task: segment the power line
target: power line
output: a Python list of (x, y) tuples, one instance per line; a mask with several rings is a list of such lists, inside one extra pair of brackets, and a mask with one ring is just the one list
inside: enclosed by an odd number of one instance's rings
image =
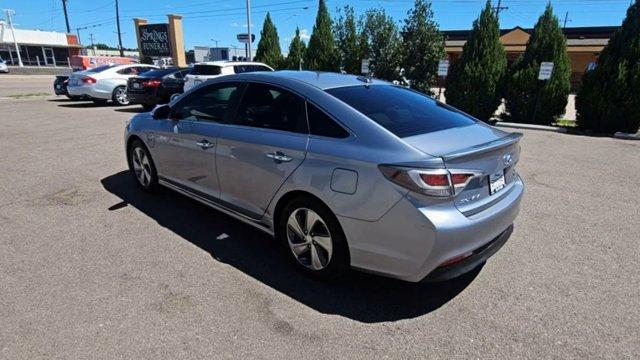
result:
[(498, 2), (497, 6), (493, 8), (495, 12), (497, 17), (499, 18), (500, 13), (502, 10), (506, 10), (510, 9), (506, 6), (502, 6), (502, 0), (498, 0)]

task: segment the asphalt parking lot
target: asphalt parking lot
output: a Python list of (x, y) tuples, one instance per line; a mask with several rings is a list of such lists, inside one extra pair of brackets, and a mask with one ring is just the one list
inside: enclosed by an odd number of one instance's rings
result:
[[(88, 102), (72, 102), (63, 97), (9, 98), (0, 96), (0, 359), (79, 358), (106, 359), (247, 358), (279, 359), (298, 358), (594, 358), (640, 358), (640, 142), (524, 130), (520, 171), (528, 188), (512, 239), (482, 269), (450, 282), (438, 284), (408, 284), (356, 272), (335, 283), (314, 282), (294, 272), (270, 238), (222, 214), (168, 191), (152, 196), (138, 190), (126, 169), (122, 138), (125, 121), (139, 110), (135, 107), (97, 106)], [(0, 76), (0, 89), (6, 93), (51, 92), (52, 76), (38, 83), (14, 81), (10, 87)]]

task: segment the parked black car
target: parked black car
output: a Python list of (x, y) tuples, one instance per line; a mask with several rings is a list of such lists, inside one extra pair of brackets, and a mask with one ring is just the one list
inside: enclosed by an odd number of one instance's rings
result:
[(150, 109), (154, 107), (158, 104), (168, 103), (174, 94), (180, 94), (183, 92), (184, 78), (191, 70), (190, 68), (169, 68), (165, 69), (159, 69), (146, 72), (138, 76), (128, 79), (127, 96), (131, 104), (140, 104), (146, 109)]

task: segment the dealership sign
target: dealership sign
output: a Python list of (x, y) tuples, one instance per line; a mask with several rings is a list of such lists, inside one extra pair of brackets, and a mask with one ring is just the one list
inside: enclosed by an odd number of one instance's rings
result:
[(147, 25), (140, 25), (138, 29), (138, 33), (140, 44), (140, 51), (143, 56), (150, 56), (167, 57), (172, 55), (169, 40), (169, 29), (168, 24), (149, 24)]

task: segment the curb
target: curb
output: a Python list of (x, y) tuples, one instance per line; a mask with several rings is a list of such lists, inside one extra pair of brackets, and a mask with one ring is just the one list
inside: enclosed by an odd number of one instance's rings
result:
[(532, 124), (518, 123), (502, 122), (498, 122), (493, 126), (502, 127), (520, 129), (525, 129), (545, 131), (561, 133), (566, 133), (567, 129), (565, 128)]
[(615, 138), (629, 140), (640, 140), (640, 133), (634, 134), (624, 133), (620, 132), (616, 132), (614, 135)]

